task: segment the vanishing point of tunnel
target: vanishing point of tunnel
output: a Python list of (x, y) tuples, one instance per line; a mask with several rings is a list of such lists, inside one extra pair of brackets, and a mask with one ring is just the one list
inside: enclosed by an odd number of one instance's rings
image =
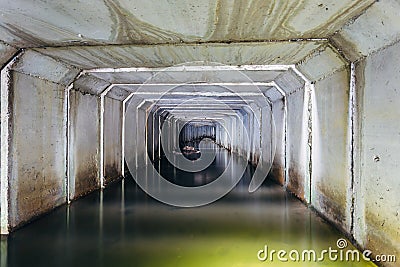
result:
[(0, 85), (1, 91), (0, 120), (0, 267), (31, 266), (379, 266), (391, 267), (400, 266), (400, 3), (396, 0), (203, 0), (86, 0), (0, 0)]

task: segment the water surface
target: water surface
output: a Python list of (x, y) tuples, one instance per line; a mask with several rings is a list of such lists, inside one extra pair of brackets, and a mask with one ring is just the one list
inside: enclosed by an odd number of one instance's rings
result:
[[(62, 207), (10, 235), (7, 239), (3, 239), (1, 245), (1, 267), (34, 266), (178, 266), (186, 267), (195, 266), (368, 266), (375, 266), (366, 262), (334, 262), (326, 260), (322, 262), (281, 262), (276, 259), (263, 261), (258, 261), (257, 252), (267, 245), (269, 249), (292, 251), (293, 250), (313, 249), (319, 251), (331, 247), (335, 249), (337, 240), (344, 237), (281, 187), (268, 181), (257, 192), (250, 194), (247, 190), (252, 168), (248, 167), (243, 178), (232, 192), (218, 201), (209, 205), (197, 208), (177, 208), (163, 204), (147, 196), (135, 183), (131, 176), (111, 185), (101, 192), (95, 192), (67, 206)], [(169, 180), (187, 186), (195, 186), (213, 181), (225, 168), (228, 160), (235, 156), (222, 149), (218, 149), (218, 156), (210, 167), (199, 173), (186, 173), (175, 169), (162, 160), (158, 167)]]

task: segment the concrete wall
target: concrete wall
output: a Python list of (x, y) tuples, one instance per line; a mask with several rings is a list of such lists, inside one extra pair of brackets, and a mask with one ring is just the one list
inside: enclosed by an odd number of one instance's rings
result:
[(306, 86), (305, 79), (298, 74), (294, 69), (289, 69), (287, 72), (283, 73), (276, 78), (275, 82), (277, 91), (273, 99), (273, 105), (276, 105), (276, 100), (282, 99), (283, 103), (279, 103), (275, 110), (278, 109), (276, 115), (283, 125), (280, 127), (284, 134), (279, 141), (278, 147), (284, 155), (284, 164), (277, 165), (280, 169), (284, 168), (285, 174), (285, 186), (300, 199), (309, 203), (310, 174), (309, 169), (310, 151), (308, 147), (309, 138), (308, 125), (309, 118), (308, 93)]
[(310, 101), (312, 128), (312, 137), (310, 141), (312, 148), (311, 155), (311, 196), (310, 203), (315, 209), (344, 232), (350, 233), (352, 221), (351, 213), (352, 207), (351, 145), (350, 111), (350, 67), (346, 60), (331, 46), (327, 46), (316, 51), (301, 63), (297, 67), (313, 85), (309, 89), (308, 101)]
[(95, 95), (85, 94), (75, 90), (71, 90), (69, 97), (69, 143), (69, 153), (68, 151), (69, 160), (68, 164), (69, 170), (69, 199), (74, 199), (90, 192), (100, 187), (100, 126), (100, 97)]
[(272, 166), (274, 158), (274, 148), (276, 145), (276, 138), (274, 131), (274, 127), (272, 118), (273, 116), (272, 111), (272, 107), (269, 105), (261, 108), (261, 116), (259, 130), (256, 134), (258, 134), (258, 139), (260, 148), (259, 149), (259, 155), (260, 157), (258, 161), (259, 166), (265, 173), (264, 177), (268, 174), (269, 170), (268, 168)]
[[(399, 42), (400, 32), (398, 11), (400, 7), (400, 3), (394, 0), (378, 1), (363, 14), (343, 28), (332, 37), (332, 41), (354, 65), (352, 93), (354, 101), (353, 109), (354, 113), (353, 117), (354, 127), (353, 135), (354, 145), (354, 154), (353, 158), (354, 170), (353, 190), (354, 216), (352, 235), (363, 248), (372, 250), (374, 254), (395, 254), (398, 262), (400, 257), (400, 197), (400, 186), (398, 177), (399, 169), (398, 161), (399, 155), (399, 126), (398, 122), (400, 98), (398, 91), (399, 77), (398, 59), (400, 48)], [(385, 263), (384, 266), (397, 266), (399, 263)]]
[(306, 181), (306, 178), (308, 170), (308, 163), (307, 154), (305, 148), (306, 147), (308, 138), (307, 133), (304, 128), (305, 126), (305, 120), (308, 108), (305, 102), (305, 95), (304, 88), (290, 93), (286, 95), (287, 107), (287, 114), (286, 149), (287, 173), (286, 182), (287, 188), (299, 198), (306, 201), (306, 191), (309, 186)]
[(142, 167), (149, 163), (148, 161), (149, 157), (147, 155), (147, 150), (146, 146), (147, 146), (146, 136), (147, 132), (146, 128), (147, 118), (149, 115), (149, 109), (151, 106), (151, 102), (143, 102), (138, 106), (137, 107), (136, 135), (136, 166), (137, 168)]
[(121, 101), (110, 98), (106, 96), (104, 99), (104, 163), (104, 178), (105, 184), (109, 183), (121, 177), (122, 177), (122, 143), (122, 113), (123, 109), (122, 107), (123, 103)]
[(285, 183), (285, 158), (286, 136), (285, 138), (286, 133), (285, 114), (285, 104), (284, 99), (279, 99), (272, 103), (272, 111), (273, 117), (275, 124), (275, 134), (276, 146), (275, 155), (272, 166), (271, 171), (271, 178), (283, 186)]
[[(270, 132), (271, 134), (270, 120), (266, 118), (270, 111), (266, 109), (271, 107), (269, 106), (264, 106), (262, 107), (254, 103), (250, 103), (249, 106), (251, 108), (253, 116), (251, 116), (251, 121), (252, 125), (250, 126), (251, 132), (251, 138), (250, 136), (251, 144), (251, 162), (256, 165), (260, 159), (261, 152), (264, 152), (264, 154), (268, 154), (267, 150), (268, 148), (268, 142), (262, 143), (266, 146), (263, 148), (261, 143), (262, 137), (265, 137), (265, 141), (268, 139), (270, 140)], [(262, 133), (261, 130), (265, 130), (267, 132)], [(232, 128), (233, 133), (235, 130), (235, 128)], [(262, 120), (265, 118), (265, 121)]]
[[(358, 120), (357, 145), (359, 153), (356, 164), (358, 168), (356, 174), (355, 186), (356, 192), (354, 233), (356, 240), (376, 254), (395, 254), (400, 260), (400, 180), (398, 176), (400, 172), (399, 158), (400, 144), (400, 124), (397, 123), (400, 116), (400, 93), (399, 89), (400, 79), (399, 74), (400, 68), (397, 60), (400, 56), (400, 43), (397, 43), (370, 55), (356, 64), (357, 90), (357, 101), (359, 108)], [(397, 266), (393, 264), (387, 266)]]
[(244, 157), (250, 159), (248, 160), (254, 164), (257, 164), (254, 160), (254, 155), (250, 140), (250, 136), (259, 130), (258, 126), (253, 125), (253, 117), (252, 112), (249, 108), (245, 110), (240, 110), (237, 114), (237, 116), (225, 116), (217, 121), (215, 131), (216, 143), (225, 148)]
[(137, 133), (139, 126), (137, 123), (137, 106), (144, 100), (133, 97), (126, 103), (125, 124), (125, 132), (123, 133), (125, 136), (125, 143), (124, 147), (125, 151), (125, 160), (129, 169), (131, 172), (135, 171), (137, 164)]
[(349, 98), (350, 78), (348, 69), (344, 69), (316, 82), (315, 81), (312, 105), (313, 110), (312, 119), (313, 123), (312, 140), (312, 171), (311, 202), (314, 207), (326, 217), (332, 221), (344, 231), (350, 232), (351, 224), (351, 211), (352, 207), (351, 198), (352, 193), (351, 184), (351, 163), (349, 159), (351, 152), (349, 121)]
[[(32, 62), (27, 65), (23, 62), (12, 67), (17, 70), (9, 73), (9, 84), (2, 84), (2, 114), (10, 113), (10, 117), (4, 116), (11, 127), (2, 127), (2, 137), (7, 135), (9, 140), (2, 140), (2, 151), (6, 146), (10, 152), (2, 152), (2, 156), (7, 155), (8, 170), (2, 171), (2, 189), (2, 198), (8, 200), (2, 205), (8, 205), (7, 213), (2, 211), (2, 234), (66, 202), (68, 190), (68, 199), (72, 200), (99, 188), (100, 182), (99, 170), (100, 166), (100, 97), (87, 92), (83, 93), (76, 90), (71, 90), (67, 99), (65, 82), (76, 74), (62, 67), (56, 68), (54, 76), (46, 72), (44, 67), (33, 69), (34, 73), (30, 73)], [(115, 169), (119, 170), (118, 177), (120, 177), (121, 155), (121, 101), (106, 98), (105, 103), (104, 123), (105, 129), (105, 161), (107, 182), (114, 178), (114, 169), (110, 170), (109, 166), (117, 166)], [(69, 98), (69, 123), (67, 132), (67, 100)], [(28, 59), (38, 55), (28, 53), (23, 59)], [(54, 81), (46, 80), (46, 75), (50, 76)], [(39, 78), (35, 76), (45, 76), (45, 78)], [(3, 192), (8, 192), (6, 197)]]
[(66, 202), (66, 154), (66, 124), (64, 113), (65, 96), (64, 94), (65, 86), (13, 71), (11, 75), (12, 88), (9, 97), (12, 124), (10, 144), (9, 167), (9, 192), (9, 227), (13, 228), (29, 220)]

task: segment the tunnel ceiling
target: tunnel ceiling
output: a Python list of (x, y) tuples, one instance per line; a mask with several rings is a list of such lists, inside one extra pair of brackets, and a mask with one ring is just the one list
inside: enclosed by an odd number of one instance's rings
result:
[(218, 62), (229, 65), (244, 65), (297, 64), (326, 42), (330, 43), (351, 60), (367, 55), (373, 50), (398, 39), (397, 33), (398, 17), (396, 10), (400, 4), (395, 0), (378, 1), (365, 0), (319, 1), (315, 0), (289, 1), (230, 1), (224, 0), (192, 1), (134, 1), (122, 0), (84, 1), (0, 0), (0, 62), (2, 66), (21, 48), (31, 48), (81, 69), (137, 67), (162, 67), (196, 61)]
[(76, 44), (83, 45), (116, 44), (147, 44), (164, 43), (238, 41), (280, 40), (315, 38), (327, 38), (340, 28), (348, 21), (362, 12), (375, 1), (372, 0), (344, 0), (327, 2), (316, 0), (298, 0), (282, 1), (278, 0), (264, 1), (257, 0), (249, 1), (210, 0), (202, 1), (193, 0), (183, 1), (163, 1), (151, 0), (147, 1), (129, 0), (77, 1), (9, 0), (1, 0), (0, 35), (3, 41), (16, 47), (61, 46)]
[[(315, 81), (348, 67), (349, 61), (365, 55), (380, 45), (381, 39), (387, 42), (398, 37), (389, 35), (388, 27), (398, 16), (392, 10), (400, 4), (393, 0), (382, 1), (364, 0), (346, 0), (330, 2), (313, 0), (291, 1), (210, 1), (130, 1), (126, 0), (78, 1), (0, 0), (0, 62), (3, 66), (19, 49), (24, 48), (12, 68), (16, 71), (66, 85), (73, 83), (75, 89), (85, 93), (100, 95), (105, 94), (111, 98), (124, 101), (134, 92), (144, 101), (154, 99), (173, 87), (169, 99), (182, 99), (186, 96), (200, 94), (228, 99), (235, 94), (219, 92), (218, 88), (229, 86), (240, 88), (241, 97), (252, 98), (254, 94), (263, 95), (271, 102), (282, 98), (282, 94), (292, 92), (302, 87), (305, 81)], [(374, 33), (378, 37), (367, 45), (362, 41)], [(233, 66), (237, 69), (223, 68), (227, 65)], [(238, 71), (245, 76), (237, 75)], [(185, 86), (181, 84), (197, 84)]]

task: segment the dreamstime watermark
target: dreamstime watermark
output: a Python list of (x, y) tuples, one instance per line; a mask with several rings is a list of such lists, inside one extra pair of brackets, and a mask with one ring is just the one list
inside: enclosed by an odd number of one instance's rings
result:
[(298, 250), (294, 249), (289, 251), (285, 250), (279, 250), (269, 249), (268, 245), (265, 245), (264, 248), (257, 252), (257, 256), (258, 260), (263, 262), (266, 261), (272, 262), (276, 261), (285, 262), (322, 262), (327, 261), (338, 262), (336, 261), (345, 262), (360, 262), (361, 260), (365, 261), (380, 262), (396, 262), (396, 255), (378, 255), (372, 256), (372, 253), (369, 249), (362, 252), (356, 249), (345, 249), (349, 246), (347, 240), (341, 238), (337, 240), (336, 247), (331, 247), (318, 251), (312, 249)]
[[(188, 172), (197, 172), (203, 170), (212, 164), (216, 156), (216, 152), (202, 153), (199, 159), (192, 161), (183, 156), (179, 146), (179, 134), (185, 124), (197, 120), (215, 120), (219, 125), (230, 144), (240, 141), (232, 139), (240, 137), (241, 150), (249, 152), (253, 149), (259, 152), (259, 162), (252, 176), (249, 186), (249, 192), (253, 192), (261, 186), (271, 168), (276, 148), (275, 131), (275, 124), (270, 104), (265, 96), (265, 91), (271, 88), (266, 86), (263, 90), (248, 77), (244, 72), (237, 68), (217, 63), (203, 62), (190, 62), (159, 70), (139, 87), (126, 107), (126, 121), (137, 121), (137, 131), (134, 142), (126, 142), (131, 146), (135, 146), (135, 150), (125, 145), (125, 156), (128, 168), (136, 182), (147, 194), (163, 203), (180, 207), (194, 207), (209, 204), (219, 199), (231, 191), (241, 179), (246, 169), (251, 153), (241, 157), (231, 158), (221, 175), (209, 183), (194, 187), (186, 187), (175, 184), (165, 179), (152, 164), (152, 159), (147, 151), (149, 138), (145, 129), (150, 120), (152, 124), (154, 114), (162, 107), (168, 106), (167, 116), (157, 127), (159, 144), (166, 158), (175, 168)], [(219, 82), (213, 83), (212, 79), (222, 79), (215, 76), (215, 71), (229, 71), (229, 77), (233, 77), (245, 84), (246, 88), (227, 82)], [(261, 147), (255, 147), (251, 140), (255, 132), (251, 129), (261, 129), (263, 124), (270, 128), (270, 135), (265, 135), (260, 142)], [(148, 97), (151, 86), (156, 85), (161, 81), (181, 80), (184, 72), (190, 72), (185, 74), (192, 79), (189, 83), (168, 83), (156, 87), (157, 92)], [(194, 112), (189, 112), (188, 107), (197, 105), (203, 103), (204, 108), (199, 108)], [(216, 116), (212, 109), (206, 109), (207, 105), (215, 110), (223, 110), (223, 116)], [(235, 128), (227, 122), (230, 115), (235, 120)], [(201, 152), (206, 146), (204, 139), (198, 144)], [(128, 152), (133, 150), (145, 152), (139, 156)], [(188, 110), (182, 117), (182, 110)], [(201, 71), (201, 75), (196, 75), (196, 71)], [(147, 97), (148, 100), (140, 102)], [(243, 94), (243, 91), (251, 93)]]

